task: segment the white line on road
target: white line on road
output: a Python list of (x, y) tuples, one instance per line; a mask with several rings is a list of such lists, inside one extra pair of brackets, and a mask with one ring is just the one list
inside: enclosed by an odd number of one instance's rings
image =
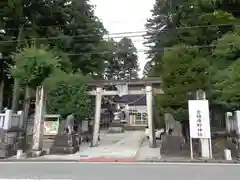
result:
[(184, 163), (164, 162), (78, 162), (60, 161), (27, 161), (23, 162), (19, 161), (19, 162), (8, 161), (4, 162), (2, 161), (0, 164), (59, 164), (96, 164), (107, 165), (111, 164), (126, 165), (176, 165), (193, 166), (240, 166), (240, 164), (228, 163), (187, 163), (189, 162)]

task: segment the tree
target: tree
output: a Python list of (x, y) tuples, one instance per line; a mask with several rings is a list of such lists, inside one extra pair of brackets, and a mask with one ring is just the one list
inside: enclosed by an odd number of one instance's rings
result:
[(118, 42), (117, 47), (117, 54), (116, 54), (118, 62), (120, 63), (121, 68), (119, 74), (119, 78), (122, 79), (136, 79), (138, 78), (138, 74), (139, 68), (138, 61), (137, 50), (133, 43), (131, 39), (124, 37)]
[(63, 118), (67, 118), (65, 117), (70, 114), (74, 114), (78, 120), (83, 120), (87, 118), (92, 118), (93, 112), (94, 112), (93, 107), (92, 100), (88, 94), (87, 91), (87, 86), (88, 78), (84, 76), (81, 74), (68, 74), (61, 71), (57, 72), (50, 78), (45, 82), (45, 84), (47, 91), (47, 98), (48, 96), (47, 103), (47, 108), (50, 114), (51, 113), (56, 114), (60, 114)]
[(19, 79), (21, 83), (21, 84), (26, 85), (32, 88), (36, 88), (37, 86), (41, 86), (46, 78), (48, 78), (55, 70), (55, 69), (60, 67), (60, 61), (59, 57), (55, 56), (53, 52), (49, 51), (46, 47), (38, 48), (34, 45), (32, 45), (32, 46), (24, 48), (17, 53), (15, 53), (13, 59), (15, 60), (15, 64), (12, 68), (12, 73), (13, 77)]
[(106, 54), (107, 58), (105, 62), (105, 68), (104, 75), (105, 79), (110, 80), (114, 79), (118, 79), (119, 73), (121, 70), (121, 66), (117, 58), (117, 42), (112, 39), (109, 39), (107, 42), (107, 49), (108, 53)]
[[(63, 64), (67, 64), (68, 67), (75, 72), (81, 72), (95, 76), (95, 74), (102, 74), (104, 62), (102, 58), (99, 58), (98, 54), (102, 54), (101, 49), (102, 40), (105, 30), (102, 24), (94, 14), (94, 7), (90, 4), (88, 0), (79, 1), (75, 0), (70, 1), (64, 0), (58, 0), (48, 1), (40, 0), (36, 1), (18, 0), (13, 0), (9, 1), (5, 0), (0, 3), (0, 28), (1, 32), (0, 37), (0, 51), (8, 60), (7, 64), (13, 64), (11, 56), (12, 52), (15, 52), (25, 44), (31, 44), (33, 40), (37, 46), (44, 44), (61, 53), (66, 58), (61, 58)], [(19, 87), (15, 85), (14, 96), (15, 103), (18, 99), (17, 95)], [(61, 67), (66, 69), (67, 69), (63, 66)]]
[(144, 77), (151, 76), (153, 67), (154, 66), (154, 62), (150, 60), (150, 61), (147, 62), (144, 67), (143, 73)]
[(161, 97), (160, 104), (164, 111), (170, 113), (174, 113), (176, 120), (182, 121), (186, 121), (188, 118), (188, 112), (187, 114), (188, 104), (187, 106), (188, 99), (192, 98), (192, 95), (199, 89), (208, 90), (208, 81), (209, 77), (208, 66), (208, 61), (199, 53), (199, 49), (195, 48), (190, 48), (185, 45), (175, 45), (171, 50), (165, 51), (162, 60), (162, 68), (163, 66), (162, 78), (164, 95)]
[(14, 55), (15, 65), (12, 70), (13, 77), (20, 79), (21, 84), (26, 85), (34, 89), (39, 86), (43, 85), (48, 94), (48, 110), (53, 113), (57, 113), (62, 115), (64, 117), (69, 114), (72, 113), (76, 114), (78, 118), (82, 119), (90, 116), (93, 111), (91, 102), (89, 97), (87, 93), (87, 83), (89, 78), (86, 77), (81, 74), (70, 74), (65, 72), (61, 70), (61, 59), (56, 56), (54, 52), (47, 49), (46, 47), (38, 48), (35, 46), (30, 46), (32, 47), (27, 47), (22, 50)]
[[(14, 42), (18, 37), (21, 28), (21, 42), (26, 41), (31, 41), (33, 36), (36, 44), (42, 44), (51, 45), (52, 48), (57, 48), (68, 54), (69, 57), (73, 65), (72, 67), (74, 71), (81, 71), (85, 74), (101, 69), (103, 62), (98, 59), (94, 54), (99, 53), (98, 48), (106, 31), (98, 18), (94, 14), (94, 7), (90, 4), (88, 0), (84, 0), (80, 1), (76, 0), (69, 1), (65, 0), (57, 1), (58, 0), (48, 1), (40, 0), (36, 1), (12, 0), (14, 1), (8, 1), (1, 3), (2, 8), (0, 22), (1, 27), (5, 32), (3, 36), (3, 40), (14, 40), (11, 45), (16, 47), (16, 43)], [(15, 51), (14, 47), (11, 51)]]
[(105, 71), (105, 75), (107, 79), (119, 79), (123, 80), (136, 79), (138, 78), (138, 73), (139, 69), (137, 51), (131, 39), (124, 37), (118, 42), (112, 41), (114, 40), (109, 41), (110, 45), (110, 51), (111, 55), (112, 55), (107, 62)]
[[(49, 51), (46, 47), (38, 48), (34, 45), (24, 48), (13, 55), (14, 62), (14, 66), (12, 66), (11, 70), (12, 76), (16, 79), (18, 79), (20, 84), (24, 85), (26, 87), (26, 97), (29, 98), (29, 94), (30, 88), (36, 90), (36, 94), (35, 113), (36, 114), (35, 119), (36, 123), (40, 123), (42, 115), (43, 115), (41, 110), (44, 108), (44, 105), (41, 105), (41, 100), (45, 101), (46, 96), (42, 93), (44, 89), (42, 86), (44, 81), (58, 68), (60, 67), (60, 61), (59, 57), (55, 56), (53, 52)], [(24, 126), (26, 130), (27, 126), (25, 123), (27, 123), (27, 116), (29, 108), (29, 104), (30, 100), (27, 101), (29, 102), (24, 105)], [(37, 133), (38, 129), (34, 129)], [(33, 143), (37, 144), (37, 140)]]
[(236, 31), (232, 32), (230, 32), (226, 34), (217, 40), (213, 45), (215, 45), (215, 47), (213, 50), (212, 57), (214, 60), (213, 64), (218, 70), (222, 70), (228, 67), (228, 66), (239, 58), (240, 46), (240, 34)]
[(211, 47), (208, 46), (213, 42), (226, 33), (233, 30), (236, 22), (238, 21), (231, 12), (223, 11), (223, 7), (218, 4), (217, 2), (201, 0), (191, 0), (179, 1), (171, 0), (165, 1), (157, 0), (152, 11), (152, 18), (149, 19), (145, 27), (148, 29), (146, 36), (146, 43), (150, 48), (148, 53), (151, 60), (155, 64), (153, 68), (156, 75), (160, 75), (162, 62), (161, 64), (164, 49), (169, 48), (180, 43), (192, 46), (199, 46), (201, 49), (201, 51), (205, 51), (206, 53), (211, 52)]
[(89, 3), (89, 0), (83, 0), (81, 1), (77, 0), (72, 0), (71, 2), (67, 1), (64, 3), (68, 2), (63, 11), (67, 15), (67, 19), (65, 24), (62, 28), (62, 36), (67, 37), (56, 41), (53, 45), (58, 47), (69, 54), (69, 57), (73, 65), (72, 66), (74, 72), (78, 72), (81, 71), (84, 75), (95, 74), (99, 74), (103, 73), (103, 66), (104, 62), (102, 58), (98, 57), (102, 55), (102, 52), (100, 51), (103, 39), (103, 35), (107, 32), (100, 21), (94, 14), (94, 6)]
[(216, 103), (223, 106), (226, 110), (231, 111), (238, 110), (240, 107), (240, 90), (239, 92), (240, 84), (240, 77), (239, 75), (240, 65), (239, 61), (235, 61), (237, 62), (232, 63), (228, 68), (223, 71), (220, 77), (218, 75), (218, 81), (214, 84), (216, 96), (215, 103)]
[(216, 46), (212, 54), (213, 58), (211, 59), (214, 59), (213, 64), (215, 68), (215, 73), (213, 81), (214, 87), (213, 92), (215, 97), (214, 102), (221, 105), (225, 108), (229, 110), (235, 110), (240, 107), (239, 104), (239, 76), (238, 74), (240, 65), (239, 64), (238, 59), (239, 61), (240, 45), (240, 35), (236, 32), (231, 32), (233, 33), (228, 33), (221, 38), (217, 41), (215, 43)]

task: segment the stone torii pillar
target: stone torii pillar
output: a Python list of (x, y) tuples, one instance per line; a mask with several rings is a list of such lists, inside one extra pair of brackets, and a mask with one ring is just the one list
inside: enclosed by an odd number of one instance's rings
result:
[(151, 148), (155, 148), (156, 146), (155, 130), (153, 124), (154, 123), (153, 120), (153, 98), (152, 85), (146, 85), (146, 94), (147, 110), (148, 124), (149, 134), (150, 132), (149, 137), (149, 145)]
[(35, 156), (39, 156), (42, 152), (43, 138), (44, 120), (46, 101), (46, 95), (43, 86), (38, 86), (36, 92), (36, 104), (35, 102), (36, 110), (34, 119), (34, 123), (33, 140), (32, 152)]
[(100, 126), (101, 113), (101, 109), (102, 93), (102, 87), (97, 87), (96, 90), (95, 108), (95, 115), (94, 122), (93, 133), (92, 146), (94, 147), (98, 145), (98, 138)]

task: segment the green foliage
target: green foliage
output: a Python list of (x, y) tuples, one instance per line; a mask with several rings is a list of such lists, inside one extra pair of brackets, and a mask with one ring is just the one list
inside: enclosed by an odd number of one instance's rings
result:
[(217, 60), (213, 66), (218, 67), (219, 71), (215, 74), (213, 81), (214, 85), (214, 89), (215, 103), (219, 104), (226, 108), (230, 110), (235, 110), (235, 109), (240, 107), (240, 93), (239, 89), (240, 85), (240, 78), (239, 74), (240, 66), (239, 60), (240, 46), (240, 36), (238, 33), (232, 32), (234, 33), (229, 33), (225, 35), (216, 42), (216, 47), (213, 51), (213, 56), (215, 61)]
[(19, 79), (22, 84), (27, 85), (30, 87), (34, 88), (42, 84), (42, 83), (45, 79), (51, 75), (55, 68), (58, 68), (60, 59), (52, 52), (43, 47), (44, 48), (38, 48), (35, 46), (32, 46), (24, 48), (17, 53), (14, 54), (13, 59), (15, 60), (15, 64), (12, 68), (12, 73), (13, 77)]
[(68, 115), (74, 113), (77, 118), (77, 119), (81, 120), (92, 117), (94, 111), (92, 101), (90, 97), (87, 93), (87, 83), (89, 79), (89, 78), (84, 76), (81, 74), (68, 74), (61, 71), (56, 71), (51, 77), (46, 80), (44, 84), (47, 91), (47, 108), (50, 113), (54, 113), (59, 114), (63, 117), (65, 117)]
[[(8, 57), (19, 48), (23, 45), (31, 42), (33, 38), (37, 46), (44, 44), (52, 49), (57, 49), (66, 55), (68, 59), (64, 58), (61, 64), (66, 64), (75, 72), (81, 72), (85, 74), (103, 74), (103, 70), (104, 60), (97, 55), (103, 53), (99, 49), (104, 35), (106, 31), (98, 18), (94, 14), (94, 6), (87, 0), (74, 0), (70, 1), (66, 0), (51, 0), (53, 1), (37, 0), (30, 1), (22, 0), (13, 0), (9, 1), (5, 0), (0, 2), (0, 29), (5, 31), (0, 33), (0, 41), (9, 41), (0, 43), (0, 52), (4, 54)], [(13, 64), (10, 57), (7, 63)]]
[(81, 72), (85, 75), (94, 74), (103, 74), (103, 69), (104, 61), (102, 57), (100, 57), (104, 55), (101, 49), (102, 42), (103, 36), (106, 32), (100, 20), (95, 16), (94, 11), (94, 6), (87, 0), (72, 0), (70, 4), (68, 0), (64, 0), (67, 5), (63, 8), (61, 13), (66, 15), (65, 25), (61, 27), (61, 33), (63, 32), (62, 36), (66, 37), (55, 41), (52, 45), (57, 47), (65, 52), (67, 52), (71, 61), (73, 70), (75, 72)]
[(139, 66), (138, 61), (137, 50), (133, 43), (131, 39), (124, 37), (119, 42), (115, 42), (112, 40), (109, 41), (109, 49), (111, 53), (111, 55), (108, 60), (106, 64), (105, 75), (106, 79), (119, 79), (124, 80), (133, 79), (137, 79), (138, 77)]
[(176, 115), (176, 119), (182, 121), (187, 119), (187, 107), (188, 107), (187, 103), (190, 98), (190, 94), (194, 93), (199, 89), (207, 90), (209, 83), (208, 61), (199, 53), (199, 49), (195, 48), (190, 48), (185, 45), (176, 45), (170, 50), (165, 52), (162, 59), (162, 68), (163, 66), (162, 76), (164, 96), (161, 97), (160, 102), (161, 107), (165, 109), (163, 111), (172, 113)]
[(202, 47), (201, 50), (207, 52), (211, 51), (211, 47), (209, 47), (212, 43), (226, 33), (233, 30), (235, 23), (238, 23), (240, 21), (231, 13), (233, 12), (223, 11), (224, 7), (216, 2), (203, 0), (186, 0), (182, 1), (170, 0), (167, 1), (157, 0), (152, 11), (152, 16), (145, 25), (148, 30), (146, 37), (146, 44), (150, 46), (148, 54), (151, 60), (154, 65), (152, 68), (154, 70), (147, 70), (156, 75), (160, 75), (159, 72), (162, 68), (162, 59), (164, 48), (170, 48), (175, 45), (183, 43), (187, 45), (194, 46), (198, 46)]
[(239, 23), (240, 12), (239, 14), (240, 5), (239, 1), (227, 0), (156, 0), (152, 12), (152, 16), (146, 23), (147, 32), (145, 37), (146, 43), (149, 47), (148, 53), (150, 60), (145, 67), (145, 76), (158, 76), (162, 78), (163, 82), (163, 89), (165, 94), (159, 100), (158, 104), (165, 112), (169, 112), (173, 114), (178, 121), (183, 121), (188, 119), (187, 110), (188, 108), (187, 103), (188, 99), (192, 99), (197, 89), (203, 89), (207, 93), (207, 97), (210, 101), (211, 105), (216, 104), (221, 105), (229, 109), (239, 108), (240, 102), (238, 98), (238, 65), (240, 41), (239, 35), (240, 33)]
[(218, 104), (222, 105), (224, 107), (229, 110), (238, 110), (240, 107), (240, 73), (239, 75), (240, 67), (240, 61), (238, 60), (230, 65), (226, 70), (224, 70), (218, 80), (218, 82), (216, 82), (214, 86), (215, 88), (216, 98), (215, 102)]
[(238, 59), (240, 50), (240, 35), (236, 32), (229, 32), (222, 37), (218, 39), (215, 43), (216, 46), (213, 51), (212, 55), (215, 62), (214, 63), (215, 66), (220, 69), (224, 69), (228, 67), (230, 64)]

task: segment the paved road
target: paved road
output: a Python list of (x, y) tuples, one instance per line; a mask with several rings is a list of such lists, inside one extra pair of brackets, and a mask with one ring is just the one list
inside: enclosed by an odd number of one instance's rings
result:
[(146, 164), (142, 163), (130, 164), (122, 164), (100, 163), (56, 162), (26, 162), (12, 163), (0, 162), (0, 179), (7, 178), (32, 179), (30, 178), (39, 179), (73, 179), (77, 180), (81, 179), (86, 180), (156, 180), (162, 179), (165, 180), (211, 180), (215, 179), (222, 180), (228, 179), (229, 180), (239, 180), (240, 172), (240, 165), (224, 165), (210, 164), (206, 165), (202, 164), (163, 164), (165, 163), (157, 164)]

